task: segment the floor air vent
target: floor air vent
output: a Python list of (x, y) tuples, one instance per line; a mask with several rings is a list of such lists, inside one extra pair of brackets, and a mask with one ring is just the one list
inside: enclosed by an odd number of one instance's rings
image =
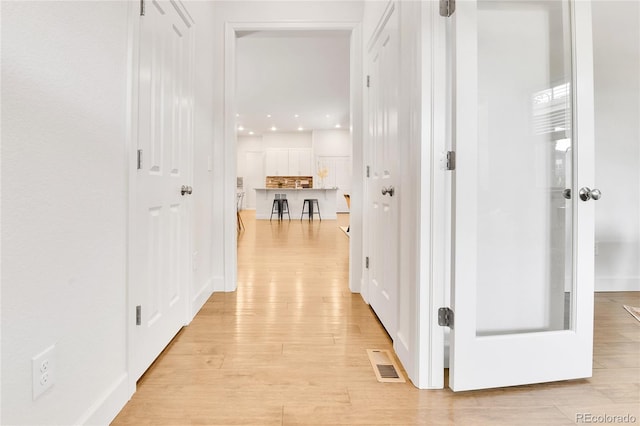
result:
[(404, 382), (406, 381), (403, 375), (395, 361), (393, 356), (389, 350), (375, 349), (367, 349), (368, 356), (376, 377), (379, 382)]

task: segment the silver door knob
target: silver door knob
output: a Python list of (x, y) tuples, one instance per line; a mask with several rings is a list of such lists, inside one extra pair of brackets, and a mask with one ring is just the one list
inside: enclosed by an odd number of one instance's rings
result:
[(183, 196), (186, 194), (191, 195), (193, 191), (191, 186), (183, 185), (182, 184), (181, 191), (181, 195)]
[(579, 196), (582, 201), (587, 201), (591, 199), (595, 200), (599, 200), (600, 199), (602, 195), (600, 190), (596, 189), (591, 190), (589, 187), (582, 187), (579, 192)]
[(393, 186), (389, 186), (391, 187), (383, 187), (382, 190), (382, 195), (387, 195), (387, 194), (392, 197), (393, 196), (395, 191)]

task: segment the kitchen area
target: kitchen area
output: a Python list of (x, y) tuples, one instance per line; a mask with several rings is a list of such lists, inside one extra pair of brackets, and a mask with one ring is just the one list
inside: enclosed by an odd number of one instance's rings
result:
[[(349, 130), (314, 130), (314, 131), (291, 133), (268, 133), (257, 136), (238, 136), (238, 192), (245, 193), (240, 210), (255, 210), (255, 218), (269, 220), (272, 216), (273, 203), (277, 193), (286, 195), (291, 218), (301, 219), (304, 199), (317, 199), (321, 219), (326, 220), (336, 219), (338, 213), (349, 213), (344, 194), (350, 194), (351, 180), (351, 144)], [(305, 207), (305, 220), (309, 208)]]
[(336, 219), (336, 214), (349, 212), (345, 196), (351, 193), (352, 169), (352, 151), (350, 107), (350, 32), (342, 30), (320, 31), (300, 31), (249, 31), (237, 37), (236, 79), (237, 85), (236, 134), (238, 210), (255, 210), (255, 219), (270, 219), (276, 197), (286, 196), (291, 218), (301, 218), (304, 199), (314, 199), (314, 214), (319, 210), (322, 219)]

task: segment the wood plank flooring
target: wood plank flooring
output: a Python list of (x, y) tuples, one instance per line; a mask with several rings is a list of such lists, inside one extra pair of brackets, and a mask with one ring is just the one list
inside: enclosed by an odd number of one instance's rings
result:
[(418, 390), (410, 383), (377, 383), (367, 356), (366, 348), (391, 349), (391, 342), (372, 312), (359, 296), (348, 291), (348, 237), (337, 227), (348, 223), (348, 215), (340, 215), (337, 221), (256, 221), (252, 211), (243, 211), (246, 230), (238, 236), (238, 291), (214, 294), (191, 324), (184, 328), (138, 383), (138, 390), (114, 421), (113, 425), (211, 425), (230, 424), (267, 425), (351, 424), (442, 425), (575, 425), (577, 414), (634, 416), (640, 424), (640, 324), (622, 308), (622, 304), (640, 306), (640, 293), (600, 293), (596, 295), (594, 374), (592, 379), (455, 394), (448, 390)]

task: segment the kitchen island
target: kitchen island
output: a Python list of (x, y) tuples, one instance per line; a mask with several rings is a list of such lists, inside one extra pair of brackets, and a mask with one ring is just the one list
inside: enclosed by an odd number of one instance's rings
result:
[[(317, 188), (303, 188), (299, 189), (283, 188), (256, 188), (256, 219), (269, 219), (271, 215), (271, 211), (275, 194), (285, 194), (288, 201), (291, 219), (299, 220), (301, 215), (304, 199), (318, 199), (320, 213), (322, 220), (333, 220), (337, 219), (336, 211), (337, 203), (337, 188), (329, 188), (325, 189)], [(273, 219), (277, 221), (277, 214), (274, 213)], [(304, 218), (306, 221), (308, 217), (305, 212)], [(314, 215), (314, 220), (318, 220), (318, 216)], [(288, 221), (288, 217), (285, 213), (284, 218)]]

